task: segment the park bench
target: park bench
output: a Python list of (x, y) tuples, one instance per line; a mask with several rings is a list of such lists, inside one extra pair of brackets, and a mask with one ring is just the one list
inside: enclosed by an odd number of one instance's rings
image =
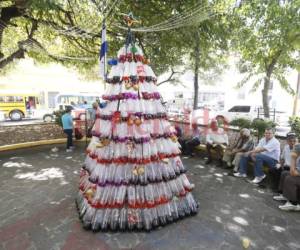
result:
[[(201, 155), (205, 155), (206, 145), (204, 144), (199, 144), (199, 145), (195, 147), (195, 151), (201, 154)], [(254, 168), (254, 164), (253, 162), (249, 162), (248, 174), (253, 176), (254, 174), (253, 172)], [(268, 166), (263, 166), (263, 170), (266, 175), (268, 176), (268, 175), (270, 171)], [(212, 149), (212, 156), (214, 157), (216, 154), (215, 150)]]

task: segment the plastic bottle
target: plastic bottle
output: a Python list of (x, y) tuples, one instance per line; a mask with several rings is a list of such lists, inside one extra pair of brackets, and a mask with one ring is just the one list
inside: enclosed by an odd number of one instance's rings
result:
[(131, 206), (135, 206), (136, 202), (136, 193), (135, 186), (133, 185), (131, 185), (127, 187), (128, 203)]
[(156, 177), (155, 179), (155, 169), (154, 169), (155, 167), (153, 163), (150, 163), (147, 167), (147, 174), (148, 178), (151, 182), (155, 181)]
[(178, 202), (177, 203), (177, 207), (179, 218), (181, 218), (185, 216), (184, 206), (183, 205), (182, 198), (179, 198)]
[(146, 231), (150, 231), (152, 228), (152, 220), (153, 222), (151, 211), (150, 213), (150, 209), (146, 208), (144, 210), (143, 208), (142, 215), (144, 223), (144, 228)]
[(111, 209), (107, 208), (106, 207), (104, 214), (101, 226), (101, 229), (105, 231), (106, 230), (108, 229), (108, 225), (110, 220), (111, 213)]
[(121, 231), (122, 229), (122, 231), (126, 229), (127, 225), (127, 208), (125, 208), (124, 207), (120, 210), (119, 223), (119, 227)]
[(153, 220), (152, 221), (152, 226), (154, 227), (158, 227), (159, 225), (159, 221), (158, 214), (156, 208), (157, 207), (154, 207), (150, 209), (151, 213), (151, 216)]
[(122, 166), (115, 165), (116, 169), (114, 179), (114, 183), (117, 185), (121, 184), (123, 180), (123, 176), (125, 176), (125, 168)]
[(111, 215), (110, 226), (111, 230), (115, 231), (116, 230), (117, 230), (119, 222), (119, 209), (113, 209)]
[(167, 223), (164, 209), (164, 205), (160, 205), (156, 207), (156, 209), (158, 213), (160, 223), (162, 226), (166, 225), (166, 221)]
[(133, 230), (135, 228), (137, 221), (137, 217), (135, 209), (128, 208), (130, 209), (128, 209), (127, 218), (128, 228), (129, 230)]
[(104, 210), (102, 209), (97, 209), (92, 220), (91, 225), (93, 231), (97, 231), (100, 230), (103, 218), (103, 216)]
[(126, 192), (126, 186), (124, 185), (120, 185), (122, 186), (117, 187), (116, 201), (116, 204), (121, 205), (124, 203)]
[(108, 203), (109, 193), (110, 190), (108, 186), (106, 186), (102, 188), (103, 190), (103, 192), (101, 196), (100, 197), (100, 204), (104, 206), (105, 205)]
[(150, 184), (146, 186), (145, 187), (145, 197), (147, 202), (150, 206), (154, 205), (154, 196), (153, 189), (151, 184)]
[(197, 213), (198, 205), (189, 192), (186, 196), (186, 201), (188, 206), (190, 207), (191, 211), (192, 214), (196, 214)]
[(182, 183), (185, 188), (190, 189), (192, 188), (191, 184), (185, 174), (182, 174), (180, 177)]
[(186, 215), (190, 215), (191, 213), (191, 206), (190, 208), (188, 201), (187, 203), (186, 197), (183, 197), (182, 202), (183, 200), (182, 204), (184, 211), (184, 212)]
[(142, 211), (141, 209), (136, 209), (136, 227), (139, 231), (140, 230), (143, 228)]
[(177, 206), (177, 202), (174, 200), (172, 200), (170, 204), (171, 212), (173, 221), (174, 220), (178, 220), (179, 216)]

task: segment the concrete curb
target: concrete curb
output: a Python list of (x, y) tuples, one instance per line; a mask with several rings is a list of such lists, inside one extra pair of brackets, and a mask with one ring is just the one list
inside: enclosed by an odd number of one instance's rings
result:
[[(45, 145), (57, 144), (61, 144), (66, 143), (66, 138), (60, 138), (60, 139), (42, 140), (38, 141), (21, 143), (8, 145), (0, 146), (0, 152), (11, 151), (18, 149), (22, 149), (27, 148), (40, 146)], [(80, 140), (74, 140), (75, 144), (77, 142), (85, 142), (86, 138), (85, 137)], [(91, 138), (87, 138), (88, 142), (90, 139)]]

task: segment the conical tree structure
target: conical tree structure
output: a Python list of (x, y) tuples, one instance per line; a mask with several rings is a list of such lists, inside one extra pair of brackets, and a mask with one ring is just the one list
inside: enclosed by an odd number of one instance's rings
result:
[(180, 154), (179, 146), (174, 128), (168, 122), (165, 108), (161, 102), (161, 95), (157, 92), (156, 77), (144, 56), (141, 49), (133, 43), (128, 43), (118, 51), (118, 59), (114, 63), (106, 80), (109, 84), (109, 89), (103, 99), (107, 100), (107, 106), (98, 114), (93, 130), (93, 137), (87, 149), (87, 156), (80, 177), (80, 188), (77, 199), (77, 204), (84, 227), (94, 230), (104, 230), (109, 229), (114, 230), (139, 229), (150, 230), (155, 227), (169, 223), (197, 212), (197, 205), (191, 193), (194, 185), (190, 183), (185, 174), (185, 169), (179, 156)]

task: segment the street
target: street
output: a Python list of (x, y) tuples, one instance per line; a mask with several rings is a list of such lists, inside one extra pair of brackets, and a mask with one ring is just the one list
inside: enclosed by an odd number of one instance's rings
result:
[(23, 125), (34, 124), (43, 123), (45, 122), (41, 119), (37, 119), (25, 118), (20, 121), (12, 121), (8, 119), (4, 121), (2, 121), (0, 122), (0, 126), (12, 126)]

